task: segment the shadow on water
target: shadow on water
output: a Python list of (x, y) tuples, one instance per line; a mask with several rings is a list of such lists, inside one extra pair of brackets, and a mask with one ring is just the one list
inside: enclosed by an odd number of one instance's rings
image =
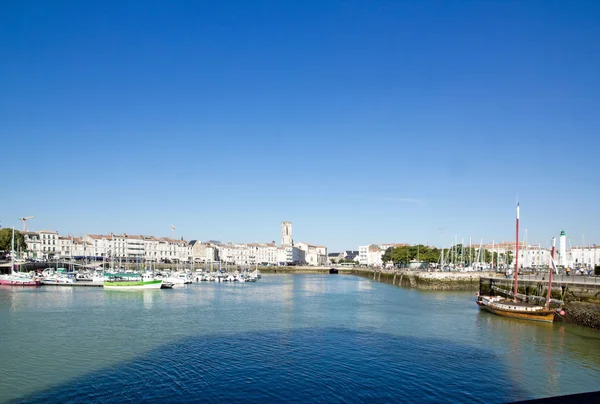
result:
[[(375, 332), (334, 328), (310, 328), (297, 330), (218, 335), (213, 337), (192, 337), (159, 347), (136, 359), (85, 375), (77, 379), (19, 399), (13, 402), (190, 402), (194, 401), (293, 402), (370, 402), (374, 401), (419, 402), (502, 402), (531, 398), (513, 382), (497, 356), (491, 351), (458, 344), (446, 340), (395, 336)], [(110, 349), (109, 341), (103, 349)]]

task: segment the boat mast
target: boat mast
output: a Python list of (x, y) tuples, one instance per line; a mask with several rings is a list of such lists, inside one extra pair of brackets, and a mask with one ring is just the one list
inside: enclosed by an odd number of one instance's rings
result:
[(14, 247), (14, 238), (15, 230), (13, 225), (12, 232), (11, 251), (11, 275), (13, 275), (15, 273), (14, 268), (14, 258), (15, 254)]
[(516, 218), (516, 232), (515, 265), (514, 288), (513, 295), (513, 299), (516, 303), (517, 301), (518, 283), (518, 265), (519, 243), (519, 216), (520, 210), (519, 203), (517, 203)]
[(555, 237), (553, 237), (552, 240), (551, 261), (549, 277), (548, 285), (548, 289), (546, 303), (546, 309), (549, 309), (551, 294), (552, 280), (554, 264), (555, 246)]

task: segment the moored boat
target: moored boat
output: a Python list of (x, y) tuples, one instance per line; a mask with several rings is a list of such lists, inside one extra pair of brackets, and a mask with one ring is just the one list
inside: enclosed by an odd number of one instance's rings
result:
[(155, 279), (146, 279), (142, 277), (142, 275), (134, 273), (110, 273), (105, 275), (105, 277), (103, 285), (106, 290), (132, 290), (155, 289), (160, 289), (163, 283), (162, 279), (157, 280)]
[(12, 230), (11, 251), (11, 261), (10, 274), (6, 275), (0, 275), (0, 285), (21, 286), (39, 286), (41, 282), (38, 278), (25, 274), (19, 273), (14, 270), (15, 266), (14, 262), (15, 252), (14, 244), (15, 242), (15, 231), (13, 226)]
[(544, 322), (554, 322), (555, 310), (550, 309), (551, 296), (552, 276), (554, 264), (555, 240), (553, 237), (553, 245), (551, 253), (551, 264), (548, 285), (548, 292), (545, 305), (544, 306), (518, 300), (518, 282), (519, 268), (518, 264), (519, 252), (519, 230), (520, 208), (517, 202), (516, 221), (516, 236), (515, 261), (514, 282), (512, 295), (514, 299), (497, 299), (491, 300), (489, 296), (479, 296), (477, 303), (480, 308), (484, 308), (488, 311), (494, 314), (506, 317)]
[(494, 314), (502, 316), (520, 319), (524, 319), (533, 321), (548, 322), (554, 322), (555, 310), (546, 309), (546, 307), (523, 302), (517, 302), (506, 299), (490, 302), (485, 306), (485, 309)]
[(74, 277), (60, 276), (50, 276), (42, 279), (41, 283), (45, 285), (58, 285), (73, 284), (77, 281)]
[(11, 275), (0, 275), (0, 285), (21, 286), (38, 286), (42, 283), (39, 279), (31, 277), (14, 273)]

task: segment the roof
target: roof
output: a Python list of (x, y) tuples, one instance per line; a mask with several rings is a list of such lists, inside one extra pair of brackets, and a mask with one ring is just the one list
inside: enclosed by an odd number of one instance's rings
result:
[(342, 253), (328, 253), (328, 256), (331, 257), (336, 257), (340, 255)]

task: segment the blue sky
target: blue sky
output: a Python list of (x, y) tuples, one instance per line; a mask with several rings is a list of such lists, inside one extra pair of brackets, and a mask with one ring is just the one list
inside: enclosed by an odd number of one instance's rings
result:
[(0, 7), (0, 133), (4, 171), (0, 215), (2, 226), (21, 226), (16, 217), (35, 215), (28, 228), (58, 230), (62, 234), (122, 232), (169, 236), (174, 223), (177, 238), (242, 242), (279, 240), (281, 220), (293, 221), (295, 240), (327, 245), (330, 250), (351, 249), (370, 243), (399, 242), (441, 244), (441, 227), (446, 239), (513, 240), (516, 195), (530, 242), (546, 244), (564, 228), (574, 244), (600, 243), (599, 185), (600, 73), (600, 1), (332, 1), (94, 2), (4, 2)]

